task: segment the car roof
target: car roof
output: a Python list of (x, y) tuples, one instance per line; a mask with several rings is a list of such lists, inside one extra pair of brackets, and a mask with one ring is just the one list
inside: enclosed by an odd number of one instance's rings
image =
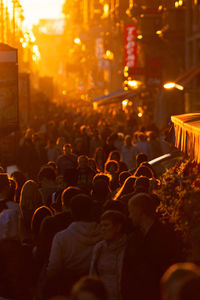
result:
[(170, 157), (172, 157), (172, 154), (170, 153), (166, 153), (168, 154), (165, 154), (154, 159), (148, 162), (150, 165), (153, 165), (159, 162), (169, 158)]

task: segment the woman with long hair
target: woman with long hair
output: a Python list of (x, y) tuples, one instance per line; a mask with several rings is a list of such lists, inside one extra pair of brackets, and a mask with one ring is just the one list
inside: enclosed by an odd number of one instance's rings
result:
[(124, 182), (124, 183), (120, 189), (119, 189), (114, 198), (114, 200), (120, 200), (123, 196), (131, 193), (134, 192), (134, 185), (136, 178), (135, 176), (129, 176)]

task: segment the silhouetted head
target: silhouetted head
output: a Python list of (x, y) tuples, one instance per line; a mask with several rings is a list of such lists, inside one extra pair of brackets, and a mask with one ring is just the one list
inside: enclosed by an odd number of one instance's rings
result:
[(112, 160), (108, 161), (105, 165), (105, 172), (110, 173), (110, 174), (117, 173), (119, 170), (119, 166), (118, 162), (114, 160)]
[(139, 165), (143, 162), (147, 162), (148, 160), (147, 155), (143, 153), (139, 153), (136, 157), (136, 166), (139, 167)]
[(131, 176), (131, 172), (127, 171), (124, 171), (120, 173), (119, 176), (119, 185), (122, 186), (126, 179)]
[(156, 215), (156, 205), (155, 201), (149, 194), (145, 193), (139, 193), (131, 197), (128, 204), (129, 212), (130, 217), (134, 225), (141, 227), (142, 227), (145, 221), (148, 220), (154, 220)]
[(55, 182), (56, 180), (56, 173), (54, 169), (50, 166), (44, 166), (46, 167), (42, 167), (38, 175), (38, 179), (40, 183), (51, 182)]
[(72, 197), (70, 205), (71, 210), (73, 218), (76, 221), (86, 221), (86, 222), (90, 221), (92, 217), (93, 203), (91, 198), (85, 194), (79, 194), (73, 197)]
[(71, 294), (71, 299), (74, 300), (108, 300), (107, 293), (106, 289), (103, 282), (98, 278), (90, 276), (89, 276), (81, 278), (74, 286), (73, 286)]
[(40, 228), (42, 222), (45, 218), (53, 215), (52, 211), (46, 206), (42, 206), (38, 208), (37, 208), (34, 213), (32, 217), (31, 223), (31, 227), (32, 233), (33, 233), (35, 237), (39, 234)]
[[(200, 298), (195, 298), (195, 295), (193, 298), (193, 291), (191, 294), (191, 286), (194, 290), (196, 289), (195, 293), (197, 292), (200, 296), (199, 292), (200, 282), (199, 280), (200, 276), (200, 268), (196, 265), (193, 263), (187, 262), (183, 262), (185, 263), (178, 263), (173, 265), (169, 267), (163, 275), (161, 279), (161, 292), (162, 300), (185, 300), (196, 299), (194, 300), (200, 299)], [(188, 292), (189, 290), (190, 292), (189, 298), (187, 298)], [(182, 298), (178, 297), (182, 295)], [(198, 286), (197, 288), (197, 284), (198, 282)], [(188, 281), (188, 286), (187, 284)]]
[(69, 208), (70, 208), (71, 199), (75, 196), (79, 194), (82, 194), (83, 193), (81, 189), (78, 187), (74, 186), (70, 186), (66, 188), (62, 193), (61, 198), (62, 206), (68, 209)]
[(141, 177), (136, 178), (134, 185), (135, 190), (138, 194), (140, 192), (147, 193), (148, 193), (150, 186), (150, 181), (148, 177), (144, 176), (139, 176)]
[(134, 176), (138, 177), (140, 176), (144, 176), (150, 178), (154, 178), (154, 176), (153, 172), (148, 166), (140, 165), (137, 169), (134, 174)]

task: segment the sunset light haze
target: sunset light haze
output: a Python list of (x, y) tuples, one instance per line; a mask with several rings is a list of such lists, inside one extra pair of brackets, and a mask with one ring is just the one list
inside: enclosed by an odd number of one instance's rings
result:
[(23, 7), (24, 11), (25, 20), (25, 24), (29, 25), (36, 24), (38, 23), (39, 19), (49, 19), (56, 18), (54, 19), (61, 18), (62, 16), (62, 10), (63, 0), (21, 0), (21, 3)]

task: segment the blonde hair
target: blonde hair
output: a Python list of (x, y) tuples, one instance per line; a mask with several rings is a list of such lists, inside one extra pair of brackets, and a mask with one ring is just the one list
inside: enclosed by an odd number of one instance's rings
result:
[(23, 210), (29, 210), (36, 211), (34, 210), (43, 205), (43, 198), (41, 193), (38, 188), (38, 186), (36, 182), (32, 180), (29, 180), (25, 182), (22, 188), (20, 196), (20, 200), (19, 204), (20, 208), (22, 211), (23, 213)]

